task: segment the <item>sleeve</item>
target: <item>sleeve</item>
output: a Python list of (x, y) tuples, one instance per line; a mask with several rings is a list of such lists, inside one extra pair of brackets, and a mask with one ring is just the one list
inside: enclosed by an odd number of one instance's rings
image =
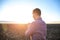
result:
[(27, 32), (26, 30), (25, 35), (29, 37), (30, 36), (33, 34), (37, 25), (37, 23), (36, 22), (32, 22), (28, 27)]

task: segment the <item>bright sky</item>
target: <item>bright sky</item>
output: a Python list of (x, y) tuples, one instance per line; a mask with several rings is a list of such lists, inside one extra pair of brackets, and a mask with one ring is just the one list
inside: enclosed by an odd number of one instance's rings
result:
[(49, 23), (55, 21), (60, 21), (60, 0), (0, 0), (0, 21), (13, 21), (23, 23), (28, 23), (33, 21), (32, 14), (32, 10), (35, 8), (40, 8), (42, 12), (42, 19), (47, 23)]

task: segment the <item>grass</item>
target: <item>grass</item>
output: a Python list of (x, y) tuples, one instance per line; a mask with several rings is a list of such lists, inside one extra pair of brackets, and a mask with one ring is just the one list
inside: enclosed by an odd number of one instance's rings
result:
[[(25, 36), (25, 32), (27, 28), (27, 25), (25, 24), (0, 24), (0, 40), (27, 40), (27, 38)], [(60, 33), (60, 24), (47, 24), (47, 40), (60, 40), (60, 35), (59, 37)]]

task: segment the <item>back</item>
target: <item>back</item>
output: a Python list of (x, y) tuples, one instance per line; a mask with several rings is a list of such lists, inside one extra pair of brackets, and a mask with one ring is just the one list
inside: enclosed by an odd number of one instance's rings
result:
[[(37, 39), (43, 40), (46, 40), (47, 29), (46, 24), (42, 19), (39, 19), (33, 22), (35, 25), (33, 28), (34, 29), (33, 34), (32, 36), (33, 40), (39, 40)], [(38, 38), (36, 39), (34, 38)]]
[(46, 40), (47, 28), (45, 22), (40, 18), (36, 20), (29, 25), (27, 30), (25, 34), (27, 37), (30, 37), (31, 35), (32, 39), (33, 40)]

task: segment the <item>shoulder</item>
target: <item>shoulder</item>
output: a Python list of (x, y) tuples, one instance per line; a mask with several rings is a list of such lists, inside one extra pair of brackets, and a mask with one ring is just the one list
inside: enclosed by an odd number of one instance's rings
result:
[(30, 24), (32, 25), (36, 25), (35, 26), (39, 24), (39, 22), (38, 21), (34, 21)]
[(35, 20), (37, 21), (33, 21), (31, 24), (35, 25), (46, 24), (43, 20)]

